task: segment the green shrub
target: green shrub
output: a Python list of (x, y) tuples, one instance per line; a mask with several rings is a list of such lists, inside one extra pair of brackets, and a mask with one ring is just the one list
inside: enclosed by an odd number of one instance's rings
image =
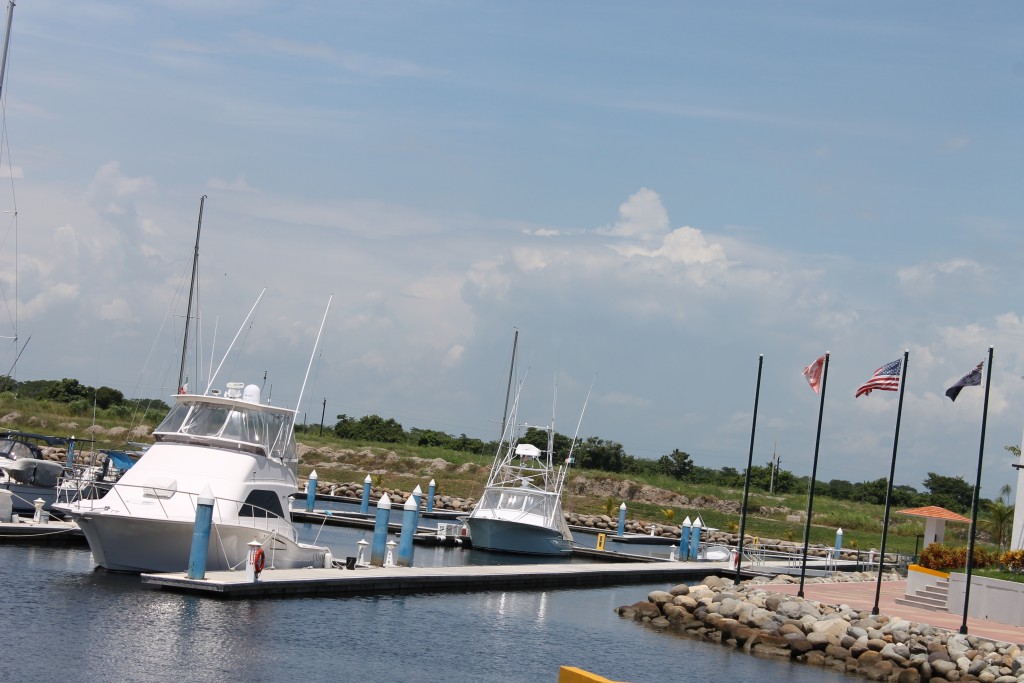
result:
[[(963, 569), (966, 565), (967, 553), (967, 547), (952, 547), (936, 543), (932, 543), (922, 550), (919, 559), (919, 564), (926, 568), (943, 571)], [(983, 568), (995, 565), (998, 559), (995, 554), (980, 547), (974, 547), (973, 567)]]
[(74, 416), (80, 416), (87, 415), (91, 408), (91, 403), (85, 399), (77, 399), (68, 403), (68, 412)]
[(999, 557), (999, 564), (1009, 571), (1018, 573), (1024, 571), (1024, 550), (1012, 550), (1002, 553)]

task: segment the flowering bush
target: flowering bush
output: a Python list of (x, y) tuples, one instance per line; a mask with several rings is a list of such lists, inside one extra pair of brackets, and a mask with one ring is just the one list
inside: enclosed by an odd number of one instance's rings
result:
[(1007, 570), (1013, 572), (1020, 572), (1024, 571), (1024, 550), (1013, 550), (1002, 553), (999, 557), (999, 563)]
[[(966, 566), (967, 547), (952, 547), (934, 543), (927, 546), (921, 553), (919, 557), (919, 564), (926, 568), (943, 571), (962, 569)], [(974, 550), (973, 568), (983, 568), (991, 566), (999, 562), (1003, 564), (1002, 557), (998, 557), (993, 553), (977, 546)], [(1024, 568), (1024, 553), (1021, 553), (1021, 567)]]

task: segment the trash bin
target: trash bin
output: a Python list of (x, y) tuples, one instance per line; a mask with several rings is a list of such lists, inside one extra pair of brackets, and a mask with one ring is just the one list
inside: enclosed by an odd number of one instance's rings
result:
[(356, 565), (356, 558), (348, 556), (345, 560), (345, 568), (348, 570), (354, 570)]

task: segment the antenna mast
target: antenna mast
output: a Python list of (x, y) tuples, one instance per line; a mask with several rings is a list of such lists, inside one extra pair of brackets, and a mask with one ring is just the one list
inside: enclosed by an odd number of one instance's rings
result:
[(179, 392), (183, 392), (186, 358), (188, 344), (191, 314), (196, 284), (198, 265), (200, 236), (204, 203), (207, 196), (203, 195), (200, 201), (199, 215), (196, 236), (190, 288), (185, 321), (181, 360), (177, 387)]

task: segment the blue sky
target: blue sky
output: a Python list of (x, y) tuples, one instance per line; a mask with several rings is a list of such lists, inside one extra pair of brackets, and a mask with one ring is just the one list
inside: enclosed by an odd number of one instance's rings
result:
[[(591, 378), (598, 376), (581, 432), (622, 443), (630, 454), (655, 458), (678, 447), (707, 467), (745, 467), (758, 354), (766, 355), (754, 462), (765, 463), (776, 445), (786, 469), (809, 474), (819, 404), (799, 372), (825, 350), (832, 352), (818, 476), (859, 481), (887, 476), (898, 396), (880, 392), (854, 400), (854, 391), (877, 367), (911, 350), (896, 480), (919, 487), (929, 470), (974, 481), (984, 392), (970, 388), (953, 405), (942, 392), (995, 347), (983, 496), (1016, 479), (1003, 445), (1019, 443), (1024, 420), (1021, 193), (1024, 11), (1015, 3), (730, 3), (724, 6), (690, 3), (258, 2), (59, 2), (23, 0), (15, 9), (5, 100), (4, 209), (18, 208), (18, 333), (32, 340), (17, 367), (17, 379), (74, 377), (140, 397), (172, 392), (199, 199), (207, 194), (201, 250), (201, 355), (218, 360), (261, 289), (268, 288), (251, 328), (218, 379), (272, 384), (272, 402), (294, 407), (326, 300), (335, 298), (302, 408), (317, 423), (324, 398), (327, 416), (376, 413), (412, 426), (496, 438), (513, 331), (518, 328), (527, 380), (522, 413), (536, 424), (549, 418), (554, 375), (558, 375), (558, 430), (572, 433)], [(13, 301), (13, 237), (9, 228), (0, 250), (0, 272), (8, 302)]]

